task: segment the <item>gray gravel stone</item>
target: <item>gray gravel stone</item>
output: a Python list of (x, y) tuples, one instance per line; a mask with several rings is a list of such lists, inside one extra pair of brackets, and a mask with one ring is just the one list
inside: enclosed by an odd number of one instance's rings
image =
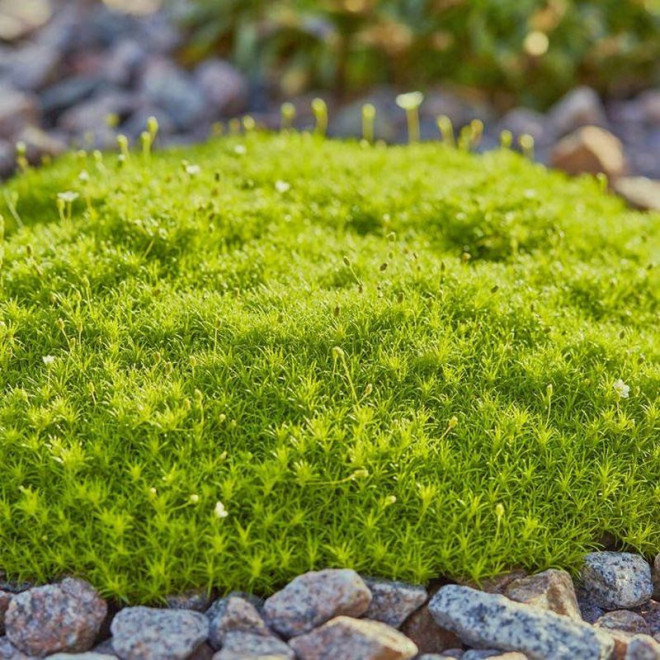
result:
[(213, 115), (230, 116), (241, 113), (246, 107), (248, 92), (248, 86), (242, 75), (228, 62), (218, 59), (208, 59), (200, 64), (194, 72), (195, 81), (213, 107)]
[(371, 593), (362, 578), (352, 569), (327, 569), (318, 572), (312, 571), (296, 577), (280, 591), (273, 595), (265, 601), (263, 613), (269, 626), (287, 638), (308, 632), (334, 617), (342, 615), (359, 617), (366, 612), (372, 599)]
[(650, 635), (651, 629), (646, 620), (639, 614), (626, 610), (615, 610), (606, 613), (597, 620), (594, 624), (595, 627), (607, 630), (616, 630), (636, 634), (645, 634)]
[(579, 87), (570, 91), (552, 107), (549, 113), (549, 118), (552, 126), (561, 136), (582, 127), (588, 125), (603, 126), (607, 124), (604, 108), (598, 95), (594, 90), (588, 87)]
[(16, 135), (28, 125), (34, 124), (38, 121), (40, 114), (38, 107), (38, 100), (34, 95), (0, 84), (0, 138), (11, 138), (15, 139)]
[(12, 644), (26, 654), (38, 656), (53, 654), (60, 651), (71, 652), (83, 652), (91, 649), (107, 613), (107, 604), (86, 581), (66, 577), (61, 583), (32, 588), (14, 596), (9, 605), (5, 619), (7, 637)]
[(468, 645), (522, 652), (533, 660), (564, 660), (568, 658), (579, 658), (583, 660), (608, 658), (613, 648), (613, 641), (610, 636), (585, 624), (551, 612), (513, 602), (501, 595), (484, 593), (470, 588), (457, 585), (448, 585), (441, 588), (430, 601), (429, 610), (439, 625), (455, 632)]
[(590, 600), (598, 606), (606, 610), (626, 609), (638, 606), (650, 600), (653, 593), (650, 565), (640, 555), (607, 551), (590, 553), (586, 556), (581, 576), (582, 588)]
[(222, 647), (227, 634), (239, 632), (262, 636), (273, 636), (261, 615), (253, 603), (239, 595), (231, 594), (227, 597), (216, 600), (206, 612), (209, 622), (209, 638), (211, 645), (218, 649)]
[(352, 618), (345, 616), (338, 616), (311, 632), (292, 639), (290, 645), (300, 660), (335, 660), (339, 658), (351, 658), (351, 660), (407, 660), (414, 657), (418, 652), (416, 645), (397, 630), (380, 622)]
[(551, 569), (543, 572), (513, 581), (505, 588), (504, 595), (511, 599), (524, 604), (531, 605), (555, 612), (577, 620), (582, 620), (577, 598), (572, 579), (566, 571)]
[(293, 660), (295, 656), (293, 650), (284, 642), (274, 636), (266, 637), (244, 632), (231, 632), (226, 635), (223, 648), (213, 656), (213, 660), (256, 660), (261, 658), (269, 660)]
[(202, 613), (185, 610), (158, 609), (139, 606), (126, 608), (120, 611), (113, 620), (111, 627), (113, 649), (122, 660), (185, 660), (208, 638), (208, 620)]
[(466, 652), (462, 655), (462, 660), (526, 660), (527, 657), (523, 654), (518, 652), (503, 652), (499, 650), (478, 650), (474, 649)]
[(0, 660), (32, 660), (36, 656), (29, 656), (23, 653), (11, 644), (7, 637), (0, 637)]
[(385, 623), (395, 628), (399, 628), (408, 617), (425, 603), (428, 597), (428, 593), (424, 587), (396, 581), (377, 580), (365, 578), (366, 583), (372, 595), (372, 599), (368, 609), (364, 614), (365, 618)]
[(51, 656), (48, 656), (50, 660), (111, 660), (118, 656), (111, 656), (106, 654), (102, 654), (94, 652), (87, 652), (80, 654), (58, 653)]
[(141, 89), (150, 103), (163, 109), (171, 118), (179, 130), (191, 129), (210, 112), (209, 104), (198, 87), (187, 73), (177, 67), (169, 60), (157, 58), (147, 62), (142, 76)]
[(624, 660), (660, 660), (660, 645), (651, 637), (644, 635), (639, 635), (634, 637), (628, 644)]

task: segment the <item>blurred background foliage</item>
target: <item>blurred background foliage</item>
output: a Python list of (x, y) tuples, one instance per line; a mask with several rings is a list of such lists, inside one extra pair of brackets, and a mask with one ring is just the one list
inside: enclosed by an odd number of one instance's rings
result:
[(214, 53), (232, 59), (244, 72), (289, 96), (314, 88), (326, 88), (345, 97), (374, 84), (389, 83), (403, 88), (418, 87), (440, 82), (478, 88), (489, 93), (493, 101), (502, 106), (519, 103), (543, 109), (576, 84), (585, 83), (609, 95), (626, 95), (660, 82), (660, 0), (195, 0), (186, 2), (181, 16), (191, 36), (181, 56), (190, 63)]

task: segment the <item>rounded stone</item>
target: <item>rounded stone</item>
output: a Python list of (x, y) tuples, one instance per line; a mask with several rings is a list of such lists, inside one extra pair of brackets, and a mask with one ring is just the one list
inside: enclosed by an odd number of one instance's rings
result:
[(343, 615), (356, 617), (365, 614), (372, 599), (371, 593), (362, 578), (352, 569), (328, 569), (317, 572), (309, 572), (295, 578), (284, 588), (267, 599), (264, 606), (264, 616), (269, 626), (285, 637), (293, 637), (310, 631), (336, 616)]
[(606, 610), (625, 609), (640, 606), (651, 599), (653, 592), (650, 566), (642, 556), (636, 554), (605, 551), (591, 553), (586, 556), (581, 576), (582, 588), (591, 602)]
[(188, 610), (159, 609), (140, 606), (122, 609), (114, 618), (111, 627), (113, 648), (122, 660), (185, 660), (208, 638), (208, 620), (204, 614)]
[(10, 603), (5, 617), (6, 633), (10, 642), (21, 651), (29, 655), (44, 656), (60, 652), (81, 653), (91, 649), (107, 614), (107, 604), (87, 582), (78, 579), (68, 578), (60, 583), (32, 588), (14, 596)]

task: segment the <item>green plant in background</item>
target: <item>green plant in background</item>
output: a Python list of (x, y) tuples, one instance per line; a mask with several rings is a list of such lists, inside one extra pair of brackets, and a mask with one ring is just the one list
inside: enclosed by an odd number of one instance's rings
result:
[(592, 85), (603, 91), (623, 93), (660, 82), (660, 3), (653, 0), (375, 0), (193, 0), (184, 19), (191, 29), (192, 40), (184, 55), (193, 60), (214, 51), (233, 58), (244, 70), (278, 84), (286, 95), (298, 92), (307, 87), (322, 86), (345, 92), (363, 89), (365, 85), (387, 82), (403, 87), (440, 81), (485, 88), (505, 104), (515, 99), (534, 106), (546, 106), (578, 82)]
[(593, 179), (568, 180), (503, 149), (480, 157), (436, 142), (389, 148), (362, 143), (339, 143), (288, 130), (272, 137), (255, 130), (193, 148), (165, 153), (122, 150), (118, 156), (73, 154), (42, 170), (30, 169), (5, 185), (0, 204), (6, 226), (0, 282), (0, 567), (12, 578), (45, 581), (66, 573), (88, 577), (106, 595), (145, 603), (193, 586), (270, 592), (301, 571), (328, 566), (351, 566), (367, 574), (422, 582), (439, 575), (482, 579), (515, 566), (575, 568), (605, 533), (648, 555), (660, 549), (660, 445), (660, 348), (657, 329), (660, 298), (660, 216), (629, 212)]

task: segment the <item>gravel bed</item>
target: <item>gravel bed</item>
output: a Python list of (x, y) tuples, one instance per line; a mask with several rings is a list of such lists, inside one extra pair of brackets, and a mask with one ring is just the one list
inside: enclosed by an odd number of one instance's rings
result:
[[(186, 70), (177, 60), (177, 51), (183, 40), (171, 9), (136, 16), (112, 10), (102, 3), (79, 0), (34, 0), (26, 5), (8, 3), (19, 18), (0, 14), (0, 178), (14, 172), (16, 143), (25, 143), (28, 157), (33, 163), (71, 147), (114, 149), (118, 132), (137, 142), (149, 116), (159, 118), (161, 146), (202, 141), (231, 118), (249, 113), (259, 124), (272, 129), (280, 126), (280, 103), (268, 81), (257, 76), (245, 77), (228, 62), (212, 57)], [(421, 139), (439, 139), (437, 116), (447, 115), (457, 132), (476, 118), (485, 124), (478, 150), (491, 149), (499, 145), (501, 131), (511, 131), (514, 147), (525, 133), (535, 138), (534, 158), (572, 173), (605, 172), (614, 183), (612, 187), (640, 208), (660, 208), (660, 97), (660, 89), (649, 90), (632, 99), (602, 101), (591, 88), (576, 88), (544, 114), (520, 106), (502, 114), (492, 105), (438, 86), (427, 90), (420, 118)], [(362, 106), (367, 102), (376, 106), (375, 137), (397, 144), (407, 139), (405, 114), (395, 103), (397, 91), (386, 86), (365, 92), (361, 98), (340, 100), (322, 92), (330, 110), (329, 135), (339, 137), (357, 137), (362, 131)], [(294, 125), (303, 130), (314, 125), (310, 104), (314, 93), (289, 100), (297, 110)], [(583, 133), (579, 130), (586, 126), (602, 130)]]
[(363, 577), (351, 569), (328, 569), (302, 574), (264, 600), (254, 595), (237, 592), (215, 599), (200, 591), (170, 596), (165, 607), (121, 606), (105, 602), (87, 582), (72, 577), (43, 587), (5, 582), (0, 583), (0, 658), (21, 660), (44, 657), (89, 660), (206, 660), (285, 660), (334, 660), (341, 658), (356, 660), (437, 660), (441, 658), (521, 660), (566, 660), (581, 659), (660, 660), (660, 554), (652, 566), (638, 554), (605, 551), (588, 554), (576, 583), (566, 571), (551, 569), (531, 576), (517, 570), (481, 585), (453, 584), (439, 579), (426, 586)]

